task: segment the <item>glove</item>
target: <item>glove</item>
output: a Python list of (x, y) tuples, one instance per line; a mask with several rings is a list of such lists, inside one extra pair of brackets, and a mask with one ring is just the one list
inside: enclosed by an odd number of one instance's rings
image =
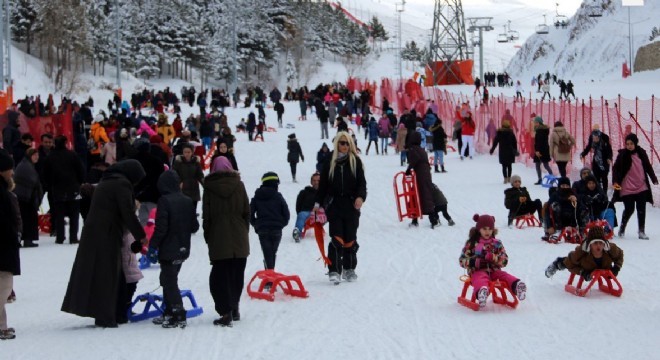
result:
[(485, 260), (490, 263), (492, 263), (494, 259), (494, 254), (490, 252), (487, 252), (485, 256)]
[(141, 241), (137, 240), (132, 243), (131, 242), (130, 249), (131, 251), (136, 254), (140, 252), (142, 248), (142, 244)]
[(148, 251), (146, 256), (152, 264), (156, 264), (158, 261), (158, 250), (152, 247), (149, 247)]
[(405, 172), (406, 175), (409, 176), (411, 175), (411, 169), (408, 168)]
[(611, 270), (612, 274), (616, 277), (617, 277), (619, 272), (621, 269), (618, 265), (614, 265)]
[(584, 270), (582, 270), (581, 275), (585, 281), (591, 281), (592, 279), (592, 271)]

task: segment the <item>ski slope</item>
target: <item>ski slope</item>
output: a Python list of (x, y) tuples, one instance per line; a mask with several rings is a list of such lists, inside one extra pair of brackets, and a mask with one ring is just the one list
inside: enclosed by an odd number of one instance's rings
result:
[[(619, 277), (625, 291), (620, 299), (593, 290), (585, 299), (570, 295), (563, 288), (569, 273), (560, 271), (552, 280), (544, 277), (544, 269), (556, 256), (565, 256), (575, 245), (563, 244), (551, 245), (540, 241), (540, 228), (507, 229), (502, 180), (497, 156), (478, 154), (471, 160), (460, 161), (456, 152), (446, 156), (447, 174), (433, 174), (433, 180), (449, 199), (449, 211), (457, 226), (444, 225), (432, 230), (426, 217), (417, 229), (398, 221), (392, 188), (393, 175), (402, 169), (397, 155), (376, 156), (372, 150), (369, 156), (363, 155), (368, 189), (358, 232), (359, 249), (358, 282), (330, 284), (311, 233), (298, 244), (291, 239), (294, 217), (284, 230), (275, 268), (282, 273), (299, 275), (310, 295), (305, 299), (288, 297), (279, 292), (274, 302), (250, 299), (244, 291), (241, 302), (241, 320), (228, 329), (211, 325), (217, 317), (208, 286), (210, 268), (206, 245), (200, 232), (193, 236), (191, 256), (182, 267), (178, 283), (182, 289), (191, 289), (205, 314), (188, 320), (187, 329), (163, 329), (147, 321), (122, 325), (117, 329), (94, 328), (93, 319), (77, 317), (60, 311), (77, 245), (54, 245), (54, 238), (42, 235), (39, 248), (21, 249), (22, 275), (14, 278), (18, 301), (7, 306), (9, 325), (16, 328), (17, 339), (0, 343), (1, 359), (178, 359), (464, 359), (487, 358), (499, 359), (596, 358), (604, 355), (610, 358), (655, 359), (660, 315), (657, 298), (660, 292), (659, 271), (653, 265), (660, 250), (660, 210), (647, 207), (647, 232), (651, 241), (636, 240), (637, 218), (630, 219), (627, 238), (614, 240), (625, 252), (625, 263)], [(294, 214), (296, 197), (315, 169), (315, 156), (322, 143), (318, 121), (310, 114), (307, 122), (300, 122), (297, 103), (287, 103), (283, 121), (297, 127), (265, 134), (265, 142), (247, 142), (247, 135), (238, 133), (235, 148), (241, 175), (250, 196), (260, 184), (262, 173), (275, 170), (281, 178), (280, 189)], [(462, 285), (458, 258), (476, 213), (493, 214), (510, 261), (506, 270), (528, 283), (528, 298), (514, 310), (490, 303), (478, 313), (456, 304)], [(298, 166), (299, 183), (292, 183), (286, 156), (286, 136), (295, 131), (307, 160)], [(251, 254), (247, 261), (246, 282), (263, 266), (258, 239), (252, 228), (250, 234)], [(519, 174), (534, 198), (547, 199), (546, 190), (534, 185), (535, 171), (515, 163), (513, 174)], [(160, 293), (157, 267), (144, 270), (145, 278), (138, 283), (137, 294), (148, 292)], [(227, 109), (231, 127), (248, 114), (247, 109)], [(267, 124), (276, 124), (274, 112), (269, 108)], [(366, 143), (362, 134), (358, 134), (359, 146), (364, 150)], [(184, 104), (184, 113), (193, 110)]]

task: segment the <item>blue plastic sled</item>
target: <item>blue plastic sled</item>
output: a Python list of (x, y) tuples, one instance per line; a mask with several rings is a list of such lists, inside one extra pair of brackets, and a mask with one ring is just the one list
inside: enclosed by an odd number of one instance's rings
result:
[(541, 186), (547, 188), (557, 187), (557, 183), (559, 178), (553, 175), (549, 174), (548, 174), (543, 177)]
[[(165, 310), (162, 296), (149, 293), (145, 293), (137, 296), (132, 302), (127, 315), (128, 319), (132, 322), (136, 322), (155, 317), (161, 316)], [(190, 318), (198, 316), (203, 313), (203, 308), (199, 307), (191, 291), (192, 290), (182, 290), (180, 291), (182, 298), (187, 298), (191, 301), (192, 308), (186, 311), (186, 317)], [(141, 313), (134, 313), (133, 311), (138, 302), (147, 302)]]

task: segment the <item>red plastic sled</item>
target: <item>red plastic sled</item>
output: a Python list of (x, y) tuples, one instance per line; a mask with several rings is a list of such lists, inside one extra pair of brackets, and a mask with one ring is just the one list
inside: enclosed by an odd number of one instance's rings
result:
[(316, 241), (321, 255), (321, 259), (323, 260), (325, 265), (330, 265), (331, 262), (325, 253), (325, 247), (324, 242), (325, 232), (323, 227), (327, 220), (324, 210), (320, 209), (316, 211), (317, 212), (312, 211), (307, 219), (306, 219), (301, 238), (304, 238), (306, 234), (308, 229), (313, 229)]
[(51, 217), (50, 213), (45, 213), (43, 214), (39, 214), (38, 217), (38, 225), (40, 232), (46, 234), (50, 234), (52, 229), (51, 224)]
[(592, 279), (585, 288), (582, 288), (584, 280), (580, 275), (576, 285), (573, 285), (574, 278), (577, 276), (572, 272), (565, 287), (565, 291), (578, 296), (583, 297), (587, 294), (594, 284), (598, 283), (598, 289), (603, 292), (613, 296), (620, 297), (623, 291), (622, 287), (618, 280), (610, 270), (594, 270), (592, 274)]
[[(488, 286), (489, 288), (489, 296), (492, 296), (493, 303), (507, 306), (514, 309), (518, 306), (519, 301), (515, 295), (511, 291), (507, 283), (498, 280), (494, 281), (490, 281)], [(458, 298), (458, 303), (475, 311), (479, 311), (480, 307), (476, 297), (477, 293), (472, 286), (470, 277), (462, 275), (461, 280), (464, 284), (461, 294)], [(472, 287), (471, 296), (467, 297), (468, 290)]]
[[(594, 220), (588, 223), (587, 224), (585, 228), (585, 237), (591, 227), (600, 227), (604, 229), (608, 228), (610, 227), (609, 223), (605, 220), (600, 219), (598, 220)], [(611, 229), (609, 232), (605, 230), (605, 239), (603, 240), (609, 240), (613, 237), (614, 233), (615, 232)]]
[(398, 172), (394, 177), (393, 185), (399, 220), (403, 222), (403, 218), (422, 218), (421, 204), (420, 202), (418, 190), (416, 184), (416, 176), (414, 171), (411, 171), (411, 175), (406, 175), (405, 172)]
[[(285, 294), (292, 296), (306, 298), (309, 296), (300, 279), (297, 275), (286, 275), (278, 273), (273, 270), (260, 270), (254, 275), (247, 286), (247, 293), (252, 298), (262, 299), (270, 301), (274, 301), (275, 297), (274, 293), (279, 286)], [(252, 285), (256, 278), (262, 279), (257, 290), (253, 290)], [(271, 283), (271, 288), (266, 292), (263, 291), (267, 283)], [(292, 285), (297, 283), (297, 289)]]
[(541, 227), (541, 223), (539, 219), (536, 218), (534, 214), (524, 214), (526, 215), (522, 215), (515, 218), (515, 227), (519, 229), (521, 229), (526, 226), (531, 227)]

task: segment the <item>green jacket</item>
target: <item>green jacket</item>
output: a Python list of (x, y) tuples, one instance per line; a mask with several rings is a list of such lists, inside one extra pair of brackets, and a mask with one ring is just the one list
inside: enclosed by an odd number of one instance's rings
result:
[(204, 237), (209, 249), (209, 257), (211, 262), (218, 260), (237, 258), (247, 258), (249, 254), (249, 222), (250, 212), (249, 201), (245, 187), (237, 172), (217, 172), (209, 175), (204, 179), (203, 208), (203, 225)]

